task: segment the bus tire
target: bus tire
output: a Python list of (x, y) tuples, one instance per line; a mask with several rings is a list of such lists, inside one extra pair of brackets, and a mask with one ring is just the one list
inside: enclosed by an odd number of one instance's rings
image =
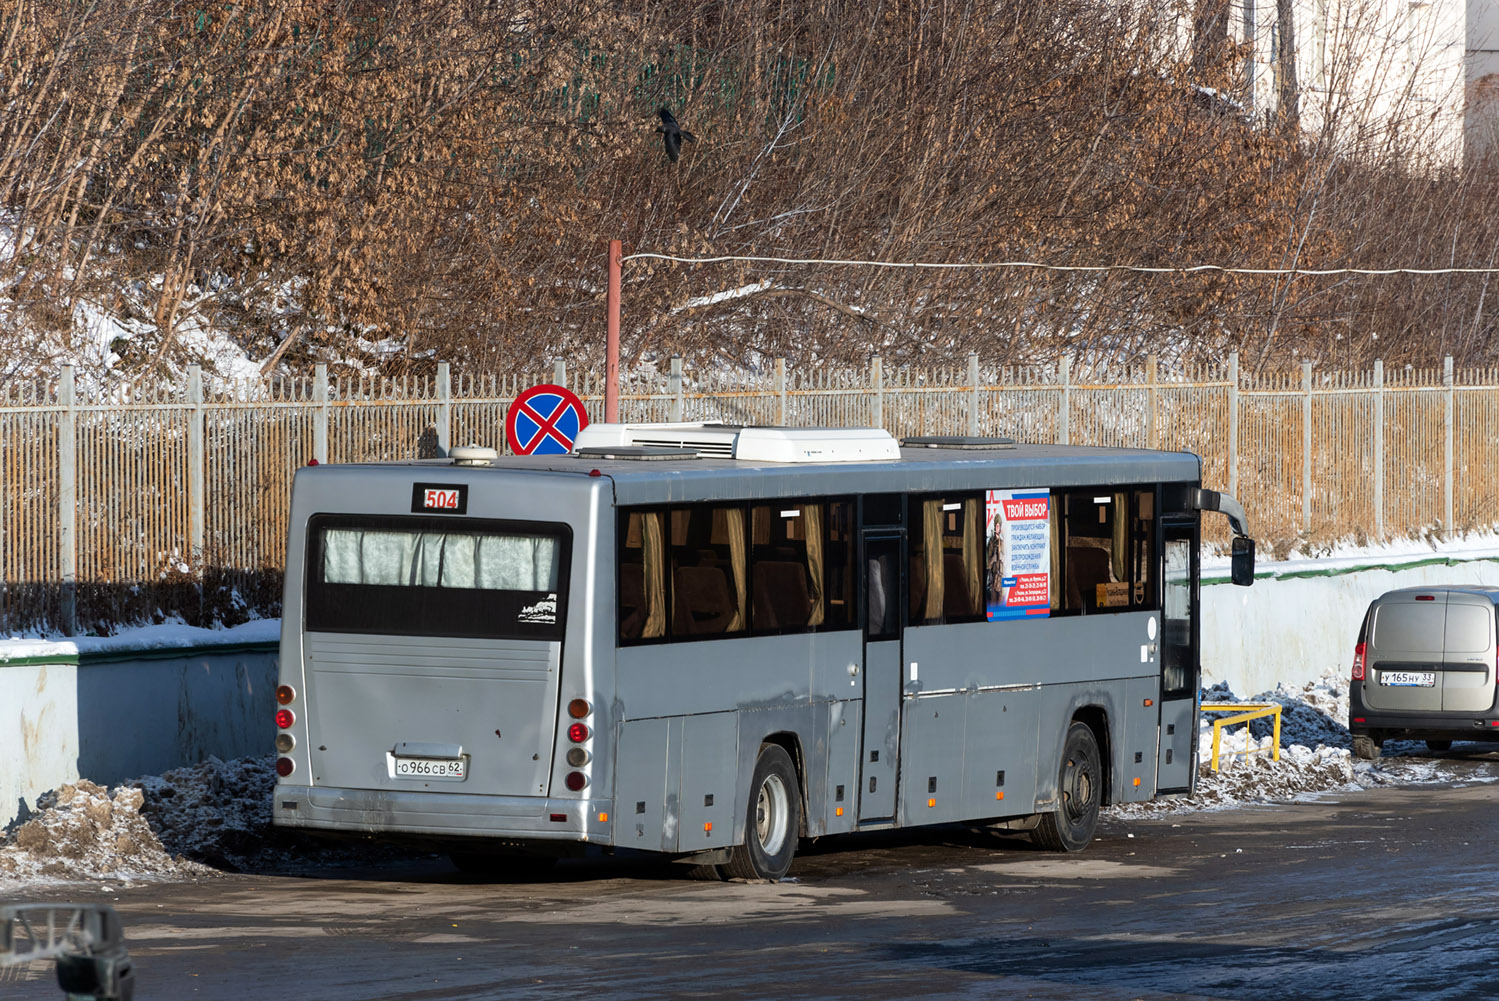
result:
[(1380, 744), (1367, 734), (1352, 734), (1352, 749), (1355, 756), (1362, 759), (1370, 760), (1379, 759), (1381, 752)]
[(772, 744), (763, 744), (758, 755), (749, 792), (743, 843), (732, 849), (729, 861), (721, 867), (724, 877), (775, 881), (783, 877), (789, 870), (796, 849), (800, 826), (800, 805), (799, 784), (791, 758), (782, 747)]
[(1041, 814), (1038, 823), (1031, 836), (1034, 843), (1046, 850), (1071, 852), (1082, 851), (1092, 839), (1099, 817), (1103, 780), (1100, 755), (1095, 735), (1086, 724), (1074, 721), (1067, 730), (1060, 769), (1056, 805), (1051, 811)]

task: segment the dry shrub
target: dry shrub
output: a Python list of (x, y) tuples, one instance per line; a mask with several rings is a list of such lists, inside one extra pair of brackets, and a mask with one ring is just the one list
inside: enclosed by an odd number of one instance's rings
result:
[[(969, 3), (742, 2), (478, 3), (471, 0), (270, 0), (258, 4), (142, 0), (96, 5), (7, 0), (0, 7), (7, 115), (0, 122), (0, 193), (19, 238), (1, 266), (20, 305), (97, 303), (144, 325), (122, 365), (142, 377), (179, 360), (184, 315), (229, 326), (268, 368), (365, 360), (360, 341), (396, 341), (382, 364), (411, 369), (445, 357), (487, 371), (533, 369), (556, 357), (593, 364), (602, 359), (604, 240), (621, 237), (628, 251), (950, 262), (1032, 260), (1064, 265), (1212, 263), (1252, 267), (1494, 265), (1499, 242), (1494, 171), (1408, 168), (1374, 132), (1335, 146), (1246, 116), (1232, 103), (1243, 58), (1208, 11), (1196, 10), (1197, 40), (1179, 52), (1176, 5), (1075, 0)], [(1494, 360), (1488, 277), (1362, 279), (1054, 272), (1014, 268), (966, 271), (729, 264), (697, 267), (638, 259), (626, 268), (625, 355), (636, 360), (678, 353), (745, 366), (775, 355), (858, 363), (875, 350), (898, 361), (944, 360), (971, 351), (1003, 363), (1047, 362), (1064, 353), (1103, 365), (1151, 354), (1195, 362), (1239, 348), (1258, 369), (1304, 358), (1349, 365), (1456, 355), (1463, 365)], [(669, 165), (652, 128), (664, 104), (699, 138)], [(693, 300), (729, 288), (743, 293), (715, 304)]]

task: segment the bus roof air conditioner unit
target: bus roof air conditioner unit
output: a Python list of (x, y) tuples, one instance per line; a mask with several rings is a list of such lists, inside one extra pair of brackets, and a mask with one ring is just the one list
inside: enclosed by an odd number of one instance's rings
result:
[(801, 463), (864, 461), (899, 458), (899, 444), (886, 430), (873, 428), (809, 428), (747, 427), (714, 423), (656, 423), (652, 424), (591, 424), (580, 432), (574, 449), (591, 449), (626, 446), (692, 449), (706, 458), (733, 458), (738, 460)]

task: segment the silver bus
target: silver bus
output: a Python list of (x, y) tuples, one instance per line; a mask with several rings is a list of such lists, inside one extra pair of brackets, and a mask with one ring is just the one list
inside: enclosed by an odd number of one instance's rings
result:
[(1234, 581), (1250, 583), (1254, 556), (1240, 506), (1201, 485), (1200, 459), (1184, 452), (1016, 444), (1008, 439), (942, 438), (895, 440), (879, 429), (795, 429), (672, 424), (589, 426), (568, 455), (502, 458), (489, 448), (455, 448), (446, 459), (304, 468), (295, 475), (280, 653), (274, 822), (283, 827), (420, 842), (449, 852), (460, 868), (495, 870), (587, 850), (658, 852), (739, 878), (781, 878), (801, 839), (935, 823), (989, 823), (1026, 831), (1045, 848), (1075, 852), (1091, 841), (1101, 806), (1191, 793), (1196, 775), (1200, 511), (1222, 510), (1234, 530)]

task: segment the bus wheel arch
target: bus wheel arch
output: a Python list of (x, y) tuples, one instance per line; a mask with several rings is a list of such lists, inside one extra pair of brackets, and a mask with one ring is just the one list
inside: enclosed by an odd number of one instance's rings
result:
[(731, 849), (729, 860), (720, 867), (725, 878), (779, 880), (790, 868), (803, 827), (802, 785), (793, 755), (782, 742), (767, 738), (759, 747), (747, 798), (743, 838)]
[(1102, 765), (1100, 776), (1102, 786), (1099, 797), (1099, 806), (1109, 806), (1114, 803), (1113, 752), (1110, 734), (1108, 712), (1104, 707), (1095, 704), (1077, 708), (1071, 716), (1072, 722), (1085, 724), (1092, 732), (1097, 745)]
[(1098, 822), (1105, 785), (1106, 770), (1095, 731), (1085, 720), (1074, 717), (1067, 728), (1058, 769), (1058, 784), (1053, 808), (1040, 814), (1038, 824), (1030, 834), (1034, 843), (1046, 850), (1071, 852), (1082, 851), (1092, 839)]

